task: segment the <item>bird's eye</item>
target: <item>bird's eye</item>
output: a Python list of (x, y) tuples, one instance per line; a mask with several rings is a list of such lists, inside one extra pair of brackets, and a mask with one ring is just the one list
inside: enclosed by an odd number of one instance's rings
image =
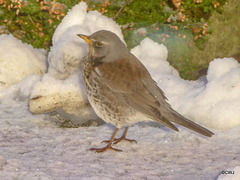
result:
[(97, 47), (101, 47), (103, 44), (102, 43), (98, 41), (98, 42), (95, 43), (96, 48)]

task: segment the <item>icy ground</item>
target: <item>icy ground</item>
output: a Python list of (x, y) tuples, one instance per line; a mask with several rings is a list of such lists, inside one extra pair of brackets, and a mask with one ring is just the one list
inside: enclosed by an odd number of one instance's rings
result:
[(73, 113), (80, 124), (87, 119), (96, 117), (91, 108), (86, 104), (86, 96), (82, 85), (81, 74), (79, 70), (80, 62), (86, 51), (86, 44), (77, 37), (76, 33), (90, 34), (100, 29), (107, 29), (113, 31), (123, 40), (120, 28), (116, 23), (96, 12), (86, 12), (86, 4), (80, 3), (71, 10), (57, 29), (53, 37), (53, 47), (48, 55), (43, 51), (22, 43), (11, 36), (4, 35), (0, 36), (0, 180), (33, 180), (37, 179), (48, 180), (111, 179), (137, 179), (208, 180), (216, 179), (221, 180), (240, 180), (240, 64), (232, 58), (216, 59), (211, 62), (206, 76), (196, 81), (186, 81), (180, 78), (177, 71), (167, 63), (167, 51), (166, 47), (146, 38), (135, 48), (131, 52), (137, 56), (147, 68), (154, 79), (166, 94), (172, 107), (187, 117), (209, 129), (216, 134), (210, 138), (204, 137), (189, 130), (178, 126), (180, 132), (177, 133), (157, 123), (148, 123), (142, 122), (130, 127), (127, 137), (131, 139), (135, 139), (138, 143), (121, 142), (115, 146), (124, 152), (107, 151), (99, 154), (88, 150), (93, 147), (104, 147), (101, 141), (109, 139), (115, 128), (109, 124), (95, 126), (72, 128), (65, 128), (61, 126), (64, 119), (59, 115), (51, 113), (45, 114), (32, 114), (30, 110), (35, 113), (53, 111), (61, 107), (65, 113)]
[(206, 180), (217, 179), (223, 170), (234, 171), (235, 175), (224, 175), (229, 179), (239, 179), (240, 169), (239, 165), (240, 159), (240, 140), (240, 129), (239, 127), (226, 131), (214, 131), (215, 135), (211, 138), (206, 138), (180, 127), (180, 133), (174, 132), (166, 128), (158, 126), (153, 127), (152, 124), (142, 123), (135, 125), (129, 129), (128, 137), (137, 140), (137, 144), (125, 142), (120, 143), (114, 147), (124, 150), (121, 152), (107, 151), (101, 154), (95, 153), (88, 148), (105, 146), (99, 142), (109, 138), (114, 130), (112, 126), (106, 124), (98, 127), (60, 128), (55, 118), (47, 115), (31, 115), (28, 111), (26, 102), (20, 102), (17, 104), (1, 106), (0, 145), (0, 179), (5, 180), (22, 179), (27, 180), (44, 179), (69, 179), (73, 180), (84, 179), (136, 179), (167, 179)]

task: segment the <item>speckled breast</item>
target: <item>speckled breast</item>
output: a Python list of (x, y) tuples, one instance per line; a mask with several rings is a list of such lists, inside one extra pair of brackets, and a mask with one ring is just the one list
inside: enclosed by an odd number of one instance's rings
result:
[(134, 114), (132, 109), (128, 107), (126, 103), (119, 99), (118, 98), (115, 93), (111, 91), (108, 87), (101, 83), (101, 79), (96, 71), (96, 66), (94, 66), (88, 61), (87, 60), (84, 64), (83, 72), (82, 73), (86, 92), (87, 92), (89, 102), (98, 116), (108, 123), (111, 123), (117, 127), (120, 128), (120, 127), (130, 125), (129, 122), (129, 118)]

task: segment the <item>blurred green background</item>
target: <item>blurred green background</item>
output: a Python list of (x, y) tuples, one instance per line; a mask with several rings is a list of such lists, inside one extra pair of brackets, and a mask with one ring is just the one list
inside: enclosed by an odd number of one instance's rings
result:
[[(185, 79), (196, 79), (205, 73), (209, 63), (213, 58), (232, 57), (240, 61), (240, 0), (150, 0), (146, 1), (136, 0), (84, 0), (88, 5), (88, 10), (96, 10), (108, 17), (114, 19), (122, 28), (126, 43), (130, 49), (139, 44), (142, 39), (148, 37), (159, 43), (162, 43), (169, 49), (168, 60), (179, 72), (181, 77)], [(72, 7), (80, 2), (79, 0), (5, 0), (0, 0), (0, 34), (12, 34), (19, 39), (38, 48), (43, 48), (48, 50), (51, 46), (51, 38), (56, 28), (63, 18)], [(115, 17), (119, 10), (125, 4), (121, 12)]]

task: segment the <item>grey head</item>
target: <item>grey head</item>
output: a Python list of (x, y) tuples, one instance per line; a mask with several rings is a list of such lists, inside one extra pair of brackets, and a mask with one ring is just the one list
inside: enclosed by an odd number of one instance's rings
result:
[(96, 32), (89, 36), (81, 34), (78, 34), (78, 36), (85, 40), (88, 44), (88, 56), (90, 56), (92, 60), (96, 63), (112, 62), (123, 58), (127, 55), (129, 54), (129, 52), (126, 46), (115, 33), (105, 30), (101, 30)]

